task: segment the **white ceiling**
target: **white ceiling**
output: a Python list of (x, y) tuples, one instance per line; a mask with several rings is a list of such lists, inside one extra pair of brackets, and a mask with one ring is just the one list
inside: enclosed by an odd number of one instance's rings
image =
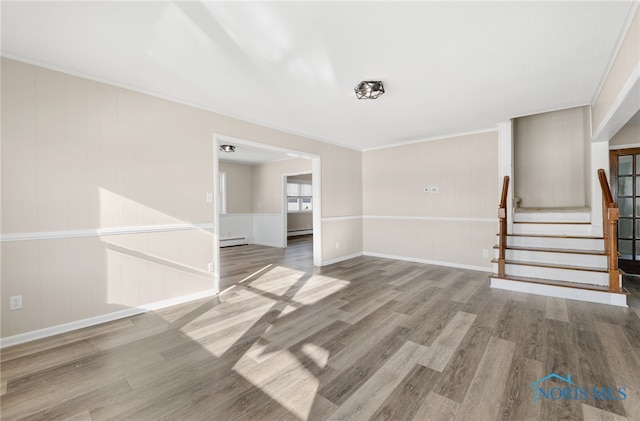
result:
[[(2, 55), (97, 79), (314, 138), (358, 149), (364, 149), (491, 128), (509, 118), (591, 103), (605, 73), (628, 18), (638, 5), (632, 1), (508, 2), (274, 2), (2, 2)], [(361, 80), (383, 80), (387, 91), (379, 100), (357, 100), (352, 89)]]
[(251, 165), (261, 163), (273, 162), (297, 158), (298, 156), (279, 150), (265, 149), (267, 148), (241, 143), (233, 140), (225, 141), (222, 144), (230, 144), (236, 147), (234, 152), (228, 152), (220, 151), (218, 154), (220, 160), (223, 161), (238, 163)]

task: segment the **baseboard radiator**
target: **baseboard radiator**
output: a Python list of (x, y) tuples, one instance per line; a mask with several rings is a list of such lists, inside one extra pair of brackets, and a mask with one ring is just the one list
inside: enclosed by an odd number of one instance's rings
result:
[(219, 242), (220, 247), (228, 247), (232, 246), (245, 245), (249, 244), (248, 239), (247, 237), (227, 237), (229, 238), (224, 238), (220, 239), (220, 244)]
[(313, 234), (313, 230), (311, 229), (304, 229), (300, 230), (296, 230), (288, 231), (287, 234), (288, 237), (303, 235), (306, 235)]

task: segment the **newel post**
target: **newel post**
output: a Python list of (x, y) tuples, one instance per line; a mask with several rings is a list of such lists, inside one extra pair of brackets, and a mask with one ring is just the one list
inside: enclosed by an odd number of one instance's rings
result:
[(620, 292), (620, 286), (618, 262), (617, 243), (617, 224), (619, 217), (619, 209), (616, 207), (608, 207), (607, 212), (608, 226), (606, 227), (608, 234), (605, 240), (606, 244), (605, 246), (608, 251), (609, 283), (609, 290), (613, 292)]
[(498, 211), (499, 223), (499, 242), (498, 246), (499, 250), (498, 259), (498, 277), (505, 278), (505, 260), (507, 236), (507, 211), (506, 207), (507, 201), (507, 194), (509, 182), (509, 176), (505, 176), (504, 178), (501, 198)]

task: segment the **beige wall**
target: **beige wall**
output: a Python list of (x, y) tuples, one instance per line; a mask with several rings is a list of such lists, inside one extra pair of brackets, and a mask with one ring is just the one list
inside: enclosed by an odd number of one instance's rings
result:
[(629, 145), (629, 147), (640, 147), (640, 124), (629, 124), (629, 123), (624, 126), (621, 129), (610, 141), (609, 146), (624, 146)]
[(253, 191), (253, 213), (282, 213), (284, 200), (284, 174), (307, 171), (311, 171), (311, 160), (303, 158), (292, 159), (256, 165), (254, 165), (252, 174), (254, 190)]
[(252, 213), (253, 187), (252, 166), (250, 165), (220, 161), (219, 166), (219, 172), (226, 172), (227, 196), (227, 213), (232, 214), (243, 213)]
[(288, 213), (287, 218), (287, 230), (288, 232), (300, 230), (311, 230), (313, 227), (313, 220), (311, 212), (300, 212), (296, 213)]
[(633, 72), (640, 64), (640, 8), (638, 8), (622, 43), (619, 51), (616, 57), (599, 94), (593, 104), (592, 110), (593, 120), (592, 130), (595, 134), (602, 123), (603, 123), (607, 114), (614, 104), (623, 87), (628, 81)]
[(288, 180), (296, 180), (312, 182), (312, 174), (308, 173), (310, 174), (302, 174), (288, 177)]
[(585, 156), (585, 144), (589, 134), (585, 132), (585, 120), (588, 116), (588, 107), (579, 107), (523, 117), (515, 119), (514, 166), (514, 195), (521, 199), (520, 207), (587, 207)]
[[(363, 171), (364, 249), (366, 253), (383, 254), (467, 266), (490, 268), (490, 257), (483, 257), (483, 250), (490, 250), (494, 244), (497, 229), (498, 179), (498, 131), (487, 132), (364, 152), (363, 157)], [(439, 187), (439, 193), (424, 193), (424, 187)]]
[[(320, 155), (322, 163), (323, 217), (361, 213), (361, 160), (359, 152), (312, 140), (108, 85), (2, 58), (2, 297), (22, 294), (24, 306), (20, 311), (11, 311), (3, 304), (1, 334), (5, 337), (112, 312), (121, 309), (206, 290), (213, 287), (213, 279), (206, 270), (213, 254), (211, 233), (206, 229), (186, 229), (213, 223), (215, 204), (205, 202), (206, 193), (213, 191), (213, 133)], [(351, 246), (336, 250), (334, 244), (341, 234), (332, 228), (341, 221), (323, 221), (322, 252), (331, 258), (348, 255), (361, 250), (361, 235)], [(341, 173), (354, 176), (347, 182), (342, 182)], [(263, 212), (272, 210), (272, 203), (265, 201)], [(351, 223), (361, 233), (361, 220)]]

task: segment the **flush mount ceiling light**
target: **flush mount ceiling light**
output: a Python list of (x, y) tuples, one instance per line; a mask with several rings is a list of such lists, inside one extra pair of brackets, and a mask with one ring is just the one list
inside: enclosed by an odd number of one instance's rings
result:
[(220, 148), (220, 150), (228, 153), (236, 151), (235, 150), (235, 146), (231, 145), (221, 145)]
[(354, 90), (358, 99), (376, 99), (385, 92), (384, 87), (382, 81), (361, 81), (354, 89)]

